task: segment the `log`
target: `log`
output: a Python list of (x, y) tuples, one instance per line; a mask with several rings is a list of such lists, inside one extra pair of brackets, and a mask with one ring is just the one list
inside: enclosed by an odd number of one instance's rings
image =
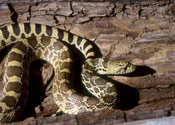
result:
[[(28, 22), (44, 24), (61, 28), (80, 36), (85, 37), (93, 41), (100, 49), (103, 57), (107, 58), (110, 60), (126, 60), (130, 61), (138, 67), (135, 72), (127, 76), (109, 76), (109, 79), (118, 87), (118, 98), (116, 110), (108, 111), (101, 111), (93, 113), (83, 113), (76, 115), (72, 115), (60, 114), (55, 117), (50, 117), (58, 108), (54, 102), (51, 93), (51, 80), (50, 78), (53, 70), (51, 65), (42, 61), (32, 63), (31, 69), (30, 70), (32, 75), (30, 80), (29, 99), (28, 103), (22, 116), (18, 121), (11, 124), (62, 124), (109, 124), (126, 123), (132, 121), (154, 118), (158, 118), (175, 115), (175, 64), (175, 18), (174, 14), (175, 10), (175, 2), (172, 0), (160, 0), (162, 1), (152, 0), (148, 1), (144, 0), (121, 0), (117, 1), (97, 0), (91, 0), (88, 2), (84, 0), (54, 1), (34, 0), (36, 1), (24, 0), (20, 1), (16, 0), (0, 1), (0, 25), (1, 27), (6, 25), (18, 22)], [(2, 92), (3, 85), (2, 80), (4, 65), (4, 61), (8, 50), (3, 50), (0, 54), (1, 65), (0, 66), (0, 79), (1, 83), (0, 90)], [(77, 59), (75, 57), (75, 64)]]

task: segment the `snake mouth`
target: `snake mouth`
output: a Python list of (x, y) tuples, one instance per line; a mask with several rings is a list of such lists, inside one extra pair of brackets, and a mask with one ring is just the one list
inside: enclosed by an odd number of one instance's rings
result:
[(131, 63), (127, 63), (129, 64), (126, 66), (126, 73), (130, 73), (136, 70), (136, 66)]

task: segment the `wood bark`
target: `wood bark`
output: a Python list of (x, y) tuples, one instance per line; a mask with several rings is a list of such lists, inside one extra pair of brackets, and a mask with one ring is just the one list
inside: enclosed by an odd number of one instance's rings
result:
[[(30, 94), (29, 100), (26, 108), (22, 116), (19, 121), (11, 124), (71, 124), (106, 124), (110, 124), (124, 123), (132, 121), (153, 118), (157, 118), (165, 116), (175, 116), (175, 15), (175, 2), (172, 0), (163, 0), (159, 1), (155, 0), (146, 1), (136, 0), (113, 1), (101, 0), (92, 0), (88, 2), (84, 0), (53, 1), (35, 0), (24, 0), (19, 2), (14, 0), (4, 1), (0, 1), (0, 23), (1, 27), (10, 24), (20, 22), (27, 22), (45, 24), (61, 28), (83, 37), (85, 37), (93, 41), (100, 49), (103, 57), (105, 57), (111, 60), (127, 60), (138, 66), (137, 67), (136, 71), (132, 74), (128, 76), (111, 76), (110, 78), (118, 88), (118, 96), (117, 109), (110, 111), (101, 111), (93, 113), (84, 113), (76, 115), (71, 115), (61, 114), (55, 117), (50, 117), (46, 116), (55, 112), (58, 108), (53, 101), (50, 89), (51, 84), (50, 79), (53, 69), (48, 63), (36, 62), (32, 64), (31, 73), (32, 74), (29, 94)], [(7, 54), (6, 50), (2, 50), (0, 58), (1, 62), (0, 68), (1, 84), (3, 74), (5, 55)], [(0, 88), (2, 92), (3, 83)]]

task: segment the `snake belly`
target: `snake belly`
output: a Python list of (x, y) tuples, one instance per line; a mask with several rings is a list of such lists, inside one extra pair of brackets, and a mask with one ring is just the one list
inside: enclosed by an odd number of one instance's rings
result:
[[(25, 106), (27, 96), (28, 92), (24, 90), (28, 88), (28, 73), (25, 69), (31, 65), (29, 63), (35, 59), (40, 58), (44, 59), (50, 62), (53, 66), (55, 71), (55, 75), (52, 90), (54, 100), (59, 107), (64, 113), (73, 114), (90, 111), (96, 111), (104, 109), (112, 109), (115, 105), (117, 98), (117, 94), (116, 87), (111, 83), (99, 77), (97, 74), (125, 74), (134, 71), (135, 67), (131, 63), (124, 61), (119, 61), (115, 62), (107, 61), (101, 58), (94, 59), (95, 57), (94, 49), (90, 41), (86, 39), (60, 29), (52, 27), (46, 25), (25, 23), (19, 23), (6, 26), (0, 29), (0, 50), (7, 46), (11, 44), (16, 44), (12, 49), (7, 56), (7, 59), (5, 63), (5, 71), (3, 79), (5, 86), (3, 89), (3, 95), (0, 101), (0, 122), (5, 123), (13, 121), (19, 117)], [(82, 71), (81, 75), (83, 84), (95, 97), (89, 97), (81, 95), (71, 88), (70, 84), (70, 65), (72, 61), (68, 52), (68, 48), (63, 45), (61, 49), (58, 45), (57, 39), (61, 40), (68, 44), (75, 46), (85, 57), (85, 62), (82, 67)], [(36, 55), (28, 57), (27, 54), (32, 55)]]

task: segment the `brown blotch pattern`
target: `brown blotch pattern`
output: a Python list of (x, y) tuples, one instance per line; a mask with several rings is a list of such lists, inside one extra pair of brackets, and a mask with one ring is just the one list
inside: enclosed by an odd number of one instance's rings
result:
[(6, 42), (3, 40), (2, 39), (1, 44), (2, 46), (6, 46)]
[(115, 92), (116, 92), (116, 88), (114, 87), (109, 87), (107, 90), (108, 93)]
[(16, 99), (14, 97), (10, 96), (5, 96), (2, 101), (2, 102), (7, 103), (5, 104), (9, 107), (14, 107), (16, 103)]
[(95, 98), (88, 98), (87, 103), (90, 105), (95, 105), (99, 103), (99, 102), (100, 101)]
[(31, 37), (29, 38), (28, 39), (28, 43), (34, 48), (37, 44), (37, 42), (36, 37)]
[(46, 48), (50, 43), (51, 38), (50, 37), (42, 36), (41, 38), (41, 42)]
[(8, 61), (10, 61), (8, 62), (16, 60), (17, 61), (22, 62), (23, 58), (24, 57), (20, 54), (18, 54), (14, 52), (10, 53), (9, 56)]
[(7, 26), (2, 28), (1, 29), (2, 33), (5, 39), (9, 39), (8, 38), (10, 34), (7, 28)]
[(60, 46), (59, 42), (55, 42), (53, 45), (55, 50), (59, 50), (62, 49), (62, 46)]
[(71, 65), (70, 66), (70, 62), (63, 62), (61, 66), (62, 67), (64, 67), (65, 69), (65, 67), (69, 69), (70, 69)]
[(27, 51), (27, 48), (25, 44), (22, 42), (18, 42), (15, 47), (22, 51), (24, 53), (28, 52)]
[(11, 36), (10, 40), (13, 41), (17, 40), (16, 39), (14, 36)]
[(69, 90), (68, 85), (67, 87), (67, 83), (60, 83), (59, 82), (61, 91), (64, 91), (65, 92)]
[(67, 52), (66, 53), (65, 51), (61, 53), (61, 58), (62, 60), (67, 58), (68, 55)]
[(58, 76), (57, 75), (57, 80), (59, 80), (59, 81), (63, 79), (61, 78), (65, 78), (65, 73), (64, 72), (60, 72)]
[(20, 28), (18, 24), (12, 24), (11, 27), (12, 25), (13, 33), (18, 36), (20, 33)]
[(62, 80), (63, 78), (68, 79), (70, 78), (70, 73), (62, 72), (61, 71), (57, 78), (58, 80)]
[(59, 95), (57, 93), (56, 99), (61, 102), (62, 100), (63, 102), (63, 98)]
[(113, 103), (114, 97), (112, 96), (106, 96), (102, 99), (104, 99), (104, 101), (110, 104), (112, 101)]
[(25, 38), (25, 34), (23, 32), (21, 35), (22, 40), (23, 39)]
[(106, 84), (106, 80), (102, 79), (103, 78), (99, 78), (94, 81), (99, 85), (105, 85)]
[(15, 66), (11, 66), (7, 68), (7, 72), (6, 72), (8, 76), (9, 77), (14, 76), (14, 75), (18, 77), (21, 77), (22, 72), (22, 68), (20, 67)]
[(20, 83), (16, 82), (12, 82), (8, 83), (8, 84), (6, 88), (7, 93), (8, 91), (12, 91), (12, 90), (16, 92), (16, 93), (20, 93), (22, 88), (22, 85)]

